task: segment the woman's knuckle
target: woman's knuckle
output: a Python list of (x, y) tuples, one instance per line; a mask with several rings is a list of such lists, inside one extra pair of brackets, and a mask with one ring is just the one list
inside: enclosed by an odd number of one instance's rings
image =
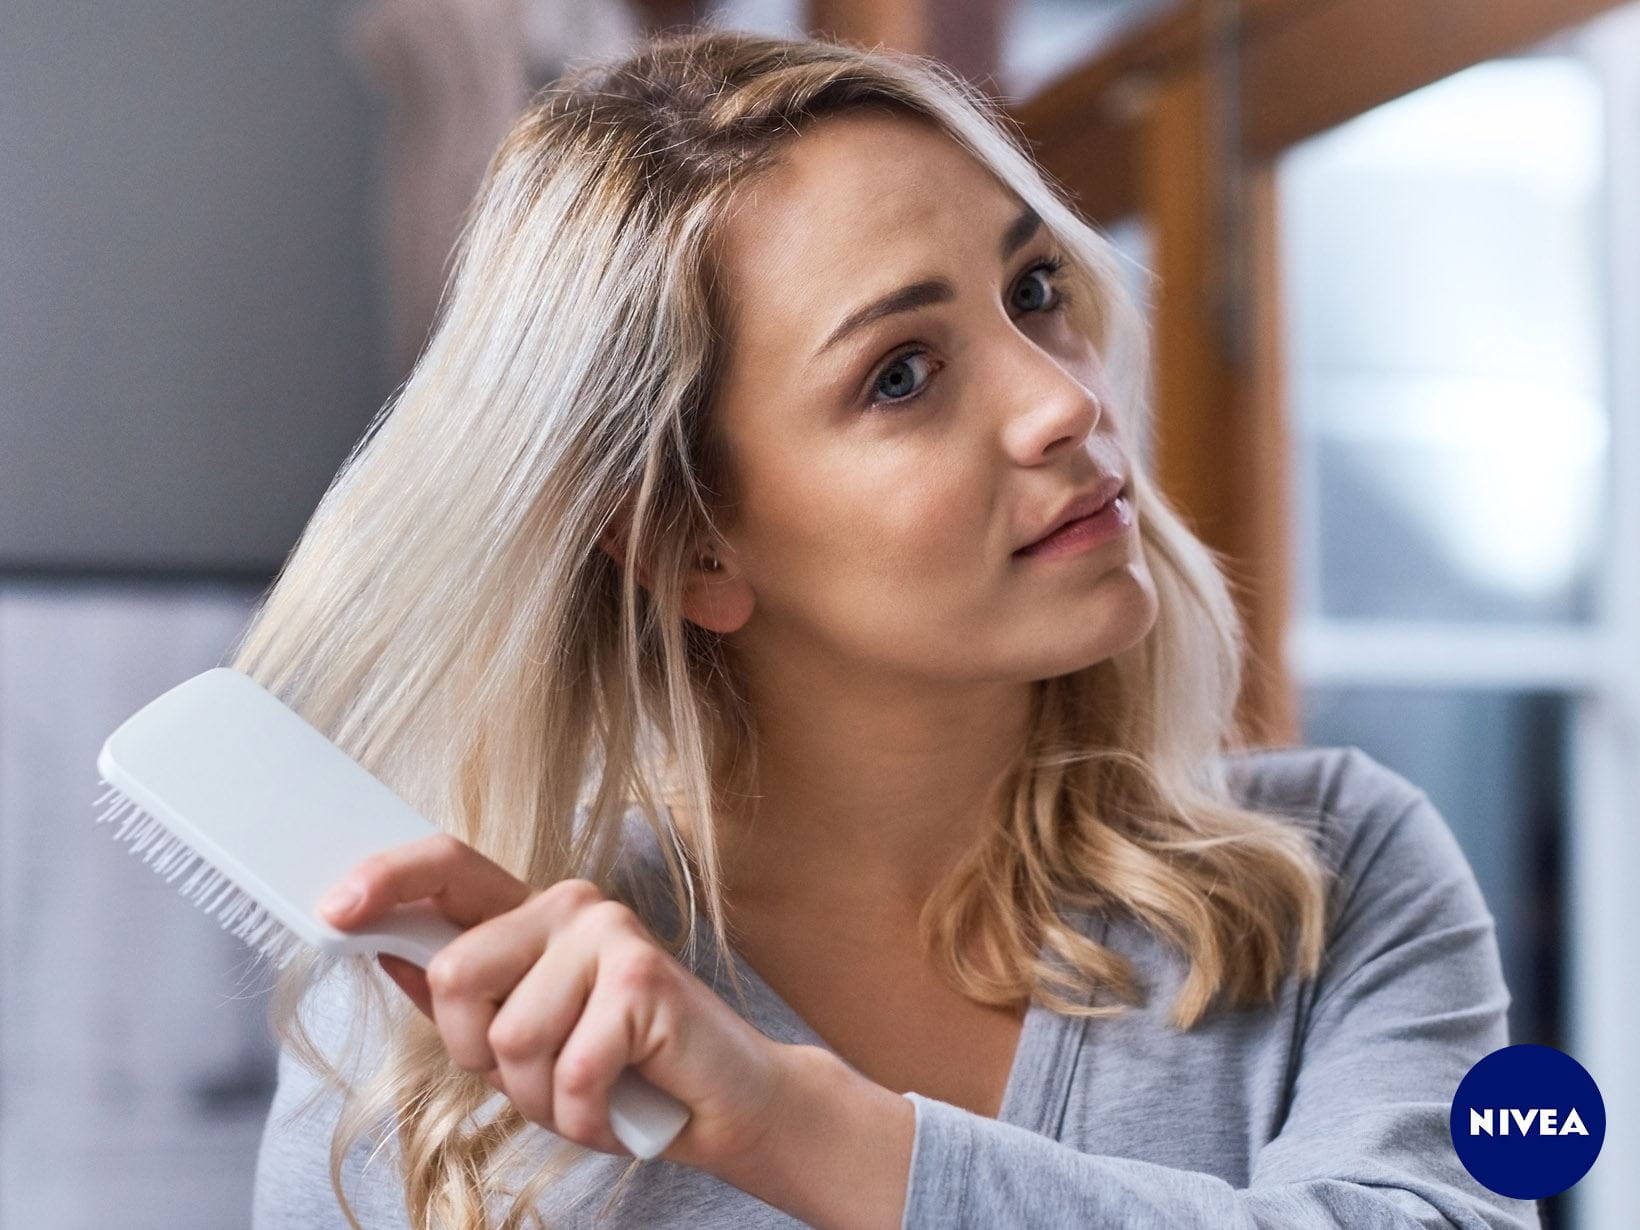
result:
[(567, 1094), (583, 1096), (591, 1092), (595, 1086), (597, 1073), (594, 1061), (583, 1052), (561, 1056), (554, 1072), (554, 1083)]
[(448, 948), (437, 954), (425, 968), (425, 973), (429, 987), (436, 996), (447, 996), (460, 995), (468, 989), (475, 975), (476, 966), (463, 954)]
[(623, 949), (619, 957), (612, 962), (612, 973), (619, 985), (632, 990), (652, 991), (664, 984), (670, 973), (669, 961), (665, 953), (649, 944), (633, 944)]
[(586, 908), (586, 916), (589, 923), (593, 923), (601, 929), (611, 929), (629, 927), (636, 921), (636, 916), (630, 908), (622, 902), (611, 899), (602, 899)]
[(431, 839), (434, 849), (435, 856), (442, 861), (454, 860), (464, 856), (471, 848), (454, 835), (446, 832), (441, 832)]
[(584, 908), (603, 899), (603, 894), (596, 884), (586, 878), (571, 878), (556, 882), (548, 891), (556, 895), (559, 901), (574, 908)]
[(497, 1017), (488, 1030), (486, 1041), (495, 1054), (510, 1059), (527, 1058), (539, 1044), (534, 1028), (527, 1022), (515, 1019)]

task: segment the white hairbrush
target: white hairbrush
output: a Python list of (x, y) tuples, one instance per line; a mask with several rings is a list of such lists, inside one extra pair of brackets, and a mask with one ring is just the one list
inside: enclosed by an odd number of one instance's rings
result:
[[(118, 824), (116, 835), (170, 882), (184, 876), (179, 891), (278, 966), (284, 966), (302, 943), (335, 955), (389, 953), (422, 966), (463, 930), (422, 902), (397, 907), (368, 927), (344, 933), (314, 913), (320, 895), (371, 854), (434, 834), (438, 829), (328, 739), (254, 680), (232, 668), (218, 667), (192, 677), (145, 705), (107, 737), (96, 762), (107, 791), (96, 800), (100, 822)], [(620, 1142), (638, 1158), (653, 1158), (668, 1146), (690, 1117), (688, 1109), (628, 1067), (611, 1089), (611, 1129)]]

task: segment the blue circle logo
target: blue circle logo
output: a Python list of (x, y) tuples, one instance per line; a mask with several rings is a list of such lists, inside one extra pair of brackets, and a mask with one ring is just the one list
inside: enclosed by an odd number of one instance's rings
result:
[(1480, 1059), (1460, 1082), (1452, 1101), (1449, 1126), (1456, 1153), (1472, 1177), (1491, 1190), (1508, 1197), (1531, 1200), (1552, 1197), (1582, 1179), (1600, 1152), (1605, 1132), (1605, 1107), (1594, 1079), (1576, 1060), (1556, 1049), (1540, 1045), (1518, 1044), (1501, 1048)]

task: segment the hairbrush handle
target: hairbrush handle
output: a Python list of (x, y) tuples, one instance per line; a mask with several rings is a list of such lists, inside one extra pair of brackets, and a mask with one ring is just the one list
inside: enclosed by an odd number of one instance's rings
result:
[[(647, 1160), (659, 1155), (675, 1138), (690, 1118), (688, 1107), (655, 1086), (630, 1067), (622, 1070), (610, 1091), (610, 1126), (616, 1138), (636, 1157)], [(464, 931), (429, 906), (417, 903), (397, 907), (371, 925), (348, 934), (359, 949), (388, 953), (411, 962), (425, 970), (435, 954)]]

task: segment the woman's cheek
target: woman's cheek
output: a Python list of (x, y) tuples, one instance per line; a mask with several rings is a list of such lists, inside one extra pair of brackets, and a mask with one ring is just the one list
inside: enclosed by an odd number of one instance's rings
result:
[(913, 545), (918, 559), (930, 574), (946, 576), (972, 572), (981, 555), (990, 545), (983, 511), (986, 505), (980, 493), (985, 487), (977, 480), (965, 480), (925, 491), (906, 517), (906, 541)]

